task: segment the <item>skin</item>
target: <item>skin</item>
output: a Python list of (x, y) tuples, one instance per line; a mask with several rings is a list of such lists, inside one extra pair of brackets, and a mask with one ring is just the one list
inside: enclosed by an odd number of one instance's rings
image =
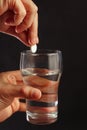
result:
[[(3, 33), (10, 35), (17, 38), (18, 39), (24, 44), (27, 46), (31, 46), (38, 43), (39, 42), (38, 35), (38, 9), (37, 7), (32, 0), (0, 0), (0, 32)], [(7, 72), (0, 73), (0, 122), (4, 121), (5, 120), (11, 116), (11, 115), (17, 111), (24, 111), (26, 110), (26, 106), (25, 103), (21, 102), (20, 103), (20, 98), (27, 98), (31, 100), (36, 100), (40, 98), (41, 96), (41, 92), (39, 89), (33, 88), (31, 87), (33, 86), (27, 86), (23, 84), (22, 78), (20, 72), (21, 71), (14, 71), (10, 72), (11, 71)]]
[[(57, 100), (57, 93), (58, 83), (57, 81), (53, 81), (46, 79), (43, 78), (38, 76), (31, 76), (28, 81), (26, 85), (23, 82), (23, 80), (20, 71), (17, 70), (15, 71), (4, 72), (0, 73), (0, 122), (4, 121), (5, 120), (11, 116), (14, 113), (18, 111), (22, 111), (25, 112), (26, 110), (26, 105), (25, 103), (20, 101), (20, 99), (27, 99), (36, 101), (38, 100), (42, 102), (53, 102)], [(38, 112), (42, 111), (43, 112), (47, 112), (56, 111), (57, 107), (41, 108), (37, 106), (36, 108), (34, 107), (29, 107), (29, 110), (34, 111), (38, 111)], [(49, 95), (43, 95), (43, 93), (47, 93), (48, 89), (50, 90), (52, 89), (55, 91), (53, 92), (52, 90), (51, 95), (49, 90)]]
[(21, 102), (20, 103), (20, 99), (24, 99), (26, 98), (32, 100), (36, 100), (40, 99), (41, 95), (41, 91), (39, 89), (33, 88), (34, 87), (28, 85), (24, 85), (20, 71), (12, 71), (8, 72), (4, 72), (0, 73), (0, 122), (4, 121), (5, 120), (11, 116), (12, 114), (18, 111), (22, 111), (24, 112), (26, 111), (26, 107), (25, 103)]
[(38, 12), (38, 7), (36, 6), (32, 0), (0, 0), (0, 32), (11, 35), (17, 38), (21, 41), (27, 46), (32, 46), (30, 45), (37, 44), (39, 42), (38, 37), (38, 15), (37, 10)]

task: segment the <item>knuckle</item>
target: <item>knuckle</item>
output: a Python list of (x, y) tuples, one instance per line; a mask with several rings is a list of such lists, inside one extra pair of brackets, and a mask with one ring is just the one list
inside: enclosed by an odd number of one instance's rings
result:
[(25, 20), (23, 22), (23, 26), (22, 27), (26, 29), (29, 27), (29, 23)]
[(14, 18), (15, 24), (18, 25), (23, 21), (25, 16), (26, 16), (26, 11), (21, 11), (23, 12), (19, 12), (19, 14), (16, 14)]
[(36, 13), (38, 10), (38, 8), (39, 7), (35, 6)]
[[(29, 93), (25, 86), (22, 86), (21, 90), (20, 91), (21, 95), (26, 98), (29, 98), (30, 92)], [(27, 90), (27, 91), (26, 92), (26, 90)]]
[(23, 95), (25, 95), (25, 87), (23, 85), (21, 89), (20, 88), (20, 93)]
[(38, 9), (39, 8), (35, 5), (31, 10), (31, 13), (35, 13), (33, 14), (37, 13)]
[(20, 12), (20, 16), (23, 17), (27, 16), (26, 15), (26, 11), (24, 10), (25, 11)]

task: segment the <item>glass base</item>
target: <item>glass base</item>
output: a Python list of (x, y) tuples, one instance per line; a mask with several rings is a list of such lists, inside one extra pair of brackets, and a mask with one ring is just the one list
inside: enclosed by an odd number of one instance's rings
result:
[(44, 114), (32, 113), (28, 111), (27, 110), (26, 115), (27, 121), (32, 124), (41, 125), (51, 124), (57, 121), (58, 114), (56, 113), (50, 113)]

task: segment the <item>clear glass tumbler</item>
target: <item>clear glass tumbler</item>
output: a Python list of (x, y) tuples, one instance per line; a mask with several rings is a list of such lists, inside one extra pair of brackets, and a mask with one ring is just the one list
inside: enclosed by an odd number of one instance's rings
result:
[(54, 123), (57, 120), (58, 116), (58, 89), (61, 76), (62, 72), (62, 55), (61, 51), (57, 50), (37, 50), (37, 52), (36, 53), (32, 53), (30, 50), (26, 50), (22, 52), (21, 51), (20, 64), (20, 68), (23, 78), (24, 83), (33, 87), (40, 89), (42, 93), (42, 95), (40, 99), (36, 101), (32, 101), (28, 99), (26, 99), (26, 107), (27, 105), (26, 111), (26, 115), (27, 121), (33, 124), (43, 125), (48, 124)]

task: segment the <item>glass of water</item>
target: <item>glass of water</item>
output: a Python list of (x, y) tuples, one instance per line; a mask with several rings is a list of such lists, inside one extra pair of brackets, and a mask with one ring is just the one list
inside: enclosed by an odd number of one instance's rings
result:
[(27, 85), (29, 85), (33, 87), (37, 88), (41, 90), (42, 95), (40, 99), (36, 101), (32, 100), (26, 99), (26, 117), (27, 121), (33, 124), (43, 125), (48, 124), (54, 123), (57, 120), (58, 116), (58, 89), (61, 76), (62, 72), (62, 55), (61, 51), (57, 50), (37, 50), (37, 52), (36, 53), (32, 53), (30, 50), (26, 50), (22, 52), (21, 51), (20, 63), (20, 67), (21, 73), (23, 77), (23, 82)]

